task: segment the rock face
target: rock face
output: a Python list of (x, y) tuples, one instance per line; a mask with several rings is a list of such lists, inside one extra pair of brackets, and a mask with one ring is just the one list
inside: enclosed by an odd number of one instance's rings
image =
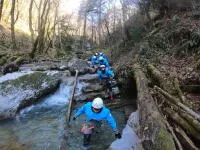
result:
[(59, 83), (59, 73), (57, 72), (49, 72), (47, 73), (43, 72), (43, 73), (39, 72), (35, 72), (35, 73), (28, 74), (20, 77), (14, 80), (8, 80), (1, 83), (0, 84), (0, 119), (11, 118), (15, 116), (18, 111), (25, 107), (35, 103), (39, 100), (38, 99), (52, 92), (58, 87)]
[[(109, 94), (104, 91), (105, 90), (103, 86), (99, 84), (98, 77), (98, 75), (96, 74), (89, 74), (79, 77), (79, 81), (86, 83), (86, 84), (82, 89), (82, 93), (78, 92), (79, 93), (75, 92), (75, 97), (73, 98), (77, 101), (93, 100), (94, 98), (99, 97), (104, 98), (102, 99), (107, 99), (109, 98)], [(113, 86), (112, 91), (114, 96), (116, 97), (120, 93), (118, 87), (116, 87), (116, 83), (114, 83)]]
[(75, 70), (78, 70), (79, 71), (79, 75), (81, 75), (85, 74), (89, 72), (89, 68), (90, 66), (88, 62), (84, 60), (80, 59), (77, 59), (75, 58), (71, 60), (68, 64), (69, 69), (72, 75), (75, 75)]
[(5, 76), (5, 74), (14, 72), (19, 70), (19, 66), (13, 63), (9, 63), (11, 64), (7, 64), (3, 69), (3, 73)]

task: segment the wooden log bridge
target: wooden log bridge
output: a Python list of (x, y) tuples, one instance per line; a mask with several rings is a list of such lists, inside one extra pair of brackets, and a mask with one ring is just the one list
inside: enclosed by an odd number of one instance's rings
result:
[(66, 116), (66, 118), (68, 126), (69, 126), (71, 115), (72, 108), (74, 96), (77, 83), (78, 74), (78, 70), (76, 70), (75, 79), (74, 80), (74, 84), (72, 89), (72, 93), (71, 97), (69, 101), (68, 107), (67, 111), (68, 109)]
[(165, 125), (164, 119), (159, 112), (157, 108), (153, 98), (150, 93), (148, 89), (146, 76), (145, 75), (140, 68), (136, 63), (133, 67), (133, 71), (135, 82), (136, 80), (136, 84), (138, 95), (137, 99), (139, 114), (139, 124), (140, 126), (139, 131), (139, 135), (142, 140), (142, 144), (144, 148), (144, 149), (149, 150), (176, 150), (175, 144), (174, 143), (173, 138), (169, 132), (168, 131)]

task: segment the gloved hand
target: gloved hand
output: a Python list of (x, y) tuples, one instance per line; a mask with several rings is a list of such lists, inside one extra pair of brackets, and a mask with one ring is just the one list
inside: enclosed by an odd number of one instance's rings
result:
[(76, 117), (73, 117), (73, 120), (76, 120)]
[(119, 138), (121, 138), (121, 134), (119, 133), (115, 133), (115, 138), (121, 139)]

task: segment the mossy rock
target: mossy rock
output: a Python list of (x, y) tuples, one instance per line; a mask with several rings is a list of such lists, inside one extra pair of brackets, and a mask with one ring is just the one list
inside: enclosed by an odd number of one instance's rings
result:
[(25, 61), (24, 57), (20, 56), (14, 60), (14, 63), (18, 65), (19, 65), (23, 64), (26, 60)]
[(0, 119), (11, 118), (15, 116), (18, 111), (27, 106), (31, 105), (35, 103), (43, 96), (45, 96), (56, 90), (60, 82), (60, 77), (59, 73), (57, 74), (51, 75), (47, 73), (43, 72), (36, 72), (28, 74), (27, 74), (18, 78), (14, 80), (11, 80), (0, 83)]
[(200, 69), (200, 59), (198, 59), (197, 62), (197, 69)]
[(169, 135), (169, 131), (168, 133), (167, 130), (163, 128), (161, 128), (157, 131), (155, 141), (155, 149), (153, 150), (176, 150), (176, 148), (172, 137), (170, 133)]
[(7, 59), (8, 58), (4, 57), (0, 59), (0, 65), (2, 66), (7, 63)]

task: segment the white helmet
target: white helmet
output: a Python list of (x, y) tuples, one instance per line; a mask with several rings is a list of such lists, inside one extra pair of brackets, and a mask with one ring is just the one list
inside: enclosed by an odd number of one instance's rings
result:
[(103, 106), (103, 100), (100, 98), (98, 97), (94, 99), (92, 103), (92, 107), (96, 109), (101, 109)]
[(104, 53), (102, 52), (98, 53), (102, 56)]
[(100, 65), (100, 68), (105, 68), (105, 65)]
[(101, 55), (99, 58), (100, 61), (104, 59)]
[(96, 59), (96, 56), (91, 57), (94, 59)]

